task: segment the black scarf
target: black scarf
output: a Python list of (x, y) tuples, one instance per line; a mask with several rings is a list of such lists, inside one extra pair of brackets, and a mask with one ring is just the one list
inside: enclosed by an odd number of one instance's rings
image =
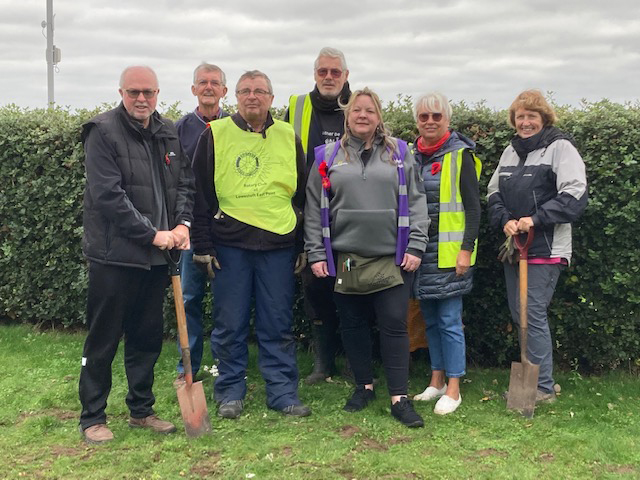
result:
[(338, 97), (333, 99), (328, 99), (321, 96), (316, 84), (313, 91), (310, 94), (310, 99), (314, 110), (316, 110), (327, 113), (332, 113), (340, 108), (339, 103), (346, 104), (349, 100), (351, 93), (348, 81), (346, 81)]
[(544, 148), (557, 140), (565, 139), (572, 143), (575, 147), (575, 142), (571, 136), (561, 131), (557, 128), (552, 126), (546, 126), (539, 132), (532, 136), (527, 138), (523, 138), (517, 135), (512, 138), (511, 143), (516, 152), (521, 160), (524, 161), (529, 153), (536, 150)]

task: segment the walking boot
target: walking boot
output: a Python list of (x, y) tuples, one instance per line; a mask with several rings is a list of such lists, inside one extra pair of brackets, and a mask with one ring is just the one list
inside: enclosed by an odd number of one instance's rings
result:
[[(315, 320), (312, 329), (312, 346), (314, 357), (314, 365), (312, 373), (305, 378), (305, 384), (312, 385), (322, 382), (333, 374), (335, 370), (334, 356), (328, 353), (336, 348), (328, 345), (328, 339), (326, 333), (323, 328), (323, 324)], [(328, 358), (330, 356), (333, 358)]]

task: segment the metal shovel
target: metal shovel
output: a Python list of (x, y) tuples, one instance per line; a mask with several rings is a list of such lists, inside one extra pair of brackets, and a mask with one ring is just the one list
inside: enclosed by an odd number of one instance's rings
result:
[(180, 345), (185, 376), (185, 382), (177, 386), (177, 395), (187, 437), (197, 437), (212, 431), (202, 381), (193, 382), (193, 378), (184, 304), (180, 279), (180, 271), (178, 263), (173, 260), (169, 253), (165, 251), (165, 256), (168, 262), (174, 296)]
[(534, 229), (530, 228), (524, 246), (520, 243), (518, 236), (514, 236), (515, 243), (520, 253), (519, 264), (519, 289), (520, 309), (519, 313), (520, 323), (520, 352), (521, 362), (512, 362), (507, 400), (507, 409), (520, 411), (525, 418), (532, 418), (534, 414), (539, 372), (539, 365), (532, 364), (527, 357), (528, 321), (527, 299), (528, 289), (528, 249), (534, 237)]

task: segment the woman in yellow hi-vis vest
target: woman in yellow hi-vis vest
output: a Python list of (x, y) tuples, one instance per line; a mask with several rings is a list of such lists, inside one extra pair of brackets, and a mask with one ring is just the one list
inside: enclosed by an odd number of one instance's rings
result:
[[(481, 210), (480, 206), (478, 181), (481, 165), (474, 153), (475, 143), (458, 132), (449, 130), (452, 109), (446, 97), (438, 93), (431, 93), (418, 98), (414, 111), (420, 136), (415, 143), (415, 155), (424, 182), (430, 219), (429, 240), (414, 286), (415, 297), (420, 300), (420, 305), (425, 319), (432, 373), (429, 386), (413, 399), (426, 401), (438, 399), (433, 412), (443, 415), (455, 412), (462, 400), (460, 393), (460, 378), (465, 375), (466, 362), (465, 340), (462, 321), (462, 296), (471, 291)], [(450, 380), (445, 383), (445, 376)]]

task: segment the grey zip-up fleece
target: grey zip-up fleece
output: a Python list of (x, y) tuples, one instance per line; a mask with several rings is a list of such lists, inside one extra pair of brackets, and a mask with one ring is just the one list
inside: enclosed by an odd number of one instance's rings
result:
[[(351, 137), (347, 144), (349, 159), (347, 163), (344, 149), (340, 149), (328, 173), (331, 184), (331, 192), (329, 204), (332, 246), (335, 251), (353, 253), (367, 257), (395, 255), (398, 218), (398, 180), (397, 167), (388, 161), (389, 156), (380, 136), (374, 139), (371, 156), (365, 165), (361, 157), (364, 147), (364, 141)], [(407, 252), (420, 257), (427, 245), (429, 220), (425, 194), (413, 156), (409, 150), (405, 153), (404, 164), (409, 204), (410, 230)], [(326, 261), (326, 255), (322, 240), (320, 199), (321, 195), (321, 177), (316, 165), (311, 170), (307, 184), (304, 228), (305, 246), (310, 263)]]

